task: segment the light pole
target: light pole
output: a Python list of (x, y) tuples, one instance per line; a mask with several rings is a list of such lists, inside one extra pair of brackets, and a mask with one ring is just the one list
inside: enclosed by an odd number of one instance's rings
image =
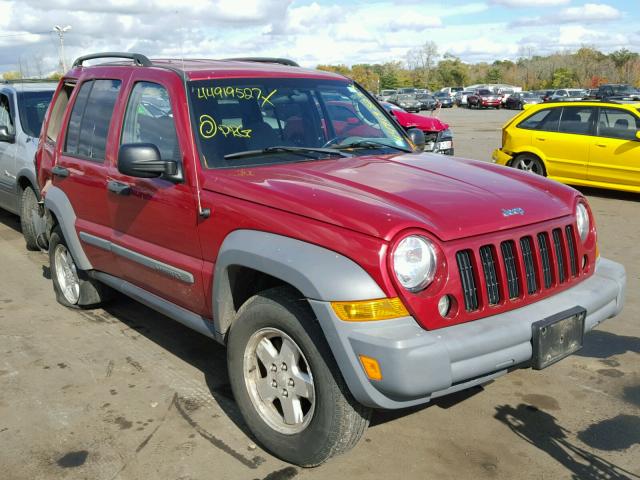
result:
[(64, 34), (72, 28), (72, 27), (68, 25), (63, 27), (58, 25), (54, 25), (54, 31), (58, 34), (60, 42), (60, 64), (62, 68), (62, 74), (66, 73), (66, 64), (64, 52)]

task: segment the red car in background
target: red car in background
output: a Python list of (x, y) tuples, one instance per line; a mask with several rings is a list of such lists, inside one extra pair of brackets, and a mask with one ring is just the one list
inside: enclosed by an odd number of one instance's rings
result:
[(467, 96), (467, 108), (485, 108), (492, 107), (497, 109), (501, 108), (502, 100), (501, 96), (496, 94), (488, 89), (478, 89), (472, 94)]
[(410, 113), (395, 105), (387, 102), (380, 102), (384, 109), (392, 115), (405, 130), (412, 128), (417, 128), (423, 131), (426, 140), (425, 151), (449, 155), (454, 155), (453, 134), (448, 125), (435, 117)]

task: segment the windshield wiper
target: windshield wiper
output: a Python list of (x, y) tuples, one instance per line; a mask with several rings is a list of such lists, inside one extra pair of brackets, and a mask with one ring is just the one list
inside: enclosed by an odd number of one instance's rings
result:
[(373, 149), (382, 147), (389, 148), (409, 153), (412, 153), (412, 150), (393, 145), (391, 145), (381, 142), (370, 140), (364, 140), (360, 141), (356, 141), (351, 143), (338, 145), (336, 148), (344, 149), (355, 148), (368, 148)]
[(319, 157), (315, 155), (308, 155), (307, 153), (321, 153), (329, 155), (335, 155), (347, 158), (354, 156), (352, 155), (332, 148), (310, 147), (282, 146), (272, 146), (257, 150), (250, 150), (232, 153), (224, 156), (225, 160), (241, 158), (260, 155), (270, 153), (284, 152), (297, 154), (309, 159), (318, 159)]

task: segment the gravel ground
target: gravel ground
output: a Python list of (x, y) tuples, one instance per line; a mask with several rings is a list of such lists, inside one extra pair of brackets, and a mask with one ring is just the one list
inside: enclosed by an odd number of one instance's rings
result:
[[(305, 470), (287, 465), (255, 446), (239, 415), (228, 386), (224, 350), (216, 344), (122, 296), (104, 310), (71, 311), (55, 303), (45, 254), (25, 251), (17, 217), (0, 212), (0, 381), (0, 479), (85, 479), (100, 480), (131, 479), (362, 479), (366, 478), (447, 479), (625, 479), (640, 476), (640, 301), (639, 196), (585, 189), (597, 218), (602, 255), (626, 264), (628, 279), (627, 305), (622, 314), (587, 336), (583, 351), (544, 371), (519, 370), (482, 388), (440, 399), (435, 404), (404, 411), (375, 413), (371, 427), (355, 450), (315, 469)], [(457, 155), (487, 161), (500, 141), (500, 127), (514, 112), (452, 109), (439, 114), (454, 130)]]

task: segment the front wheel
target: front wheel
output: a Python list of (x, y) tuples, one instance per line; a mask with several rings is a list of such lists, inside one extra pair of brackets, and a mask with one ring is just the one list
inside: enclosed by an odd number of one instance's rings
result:
[(530, 172), (542, 176), (546, 176), (546, 171), (543, 163), (537, 156), (530, 154), (520, 154), (513, 160), (512, 166), (517, 169)]
[(229, 334), (227, 353), (230, 383), (239, 408), (249, 428), (261, 444), (279, 458), (294, 464), (307, 467), (319, 465), (333, 456), (349, 450), (358, 442), (369, 423), (370, 410), (357, 403), (350, 393), (341, 375), (319, 325), (305, 299), (285, 288), (274, 288), (261, 293), (248, 300), (241, 308)]

